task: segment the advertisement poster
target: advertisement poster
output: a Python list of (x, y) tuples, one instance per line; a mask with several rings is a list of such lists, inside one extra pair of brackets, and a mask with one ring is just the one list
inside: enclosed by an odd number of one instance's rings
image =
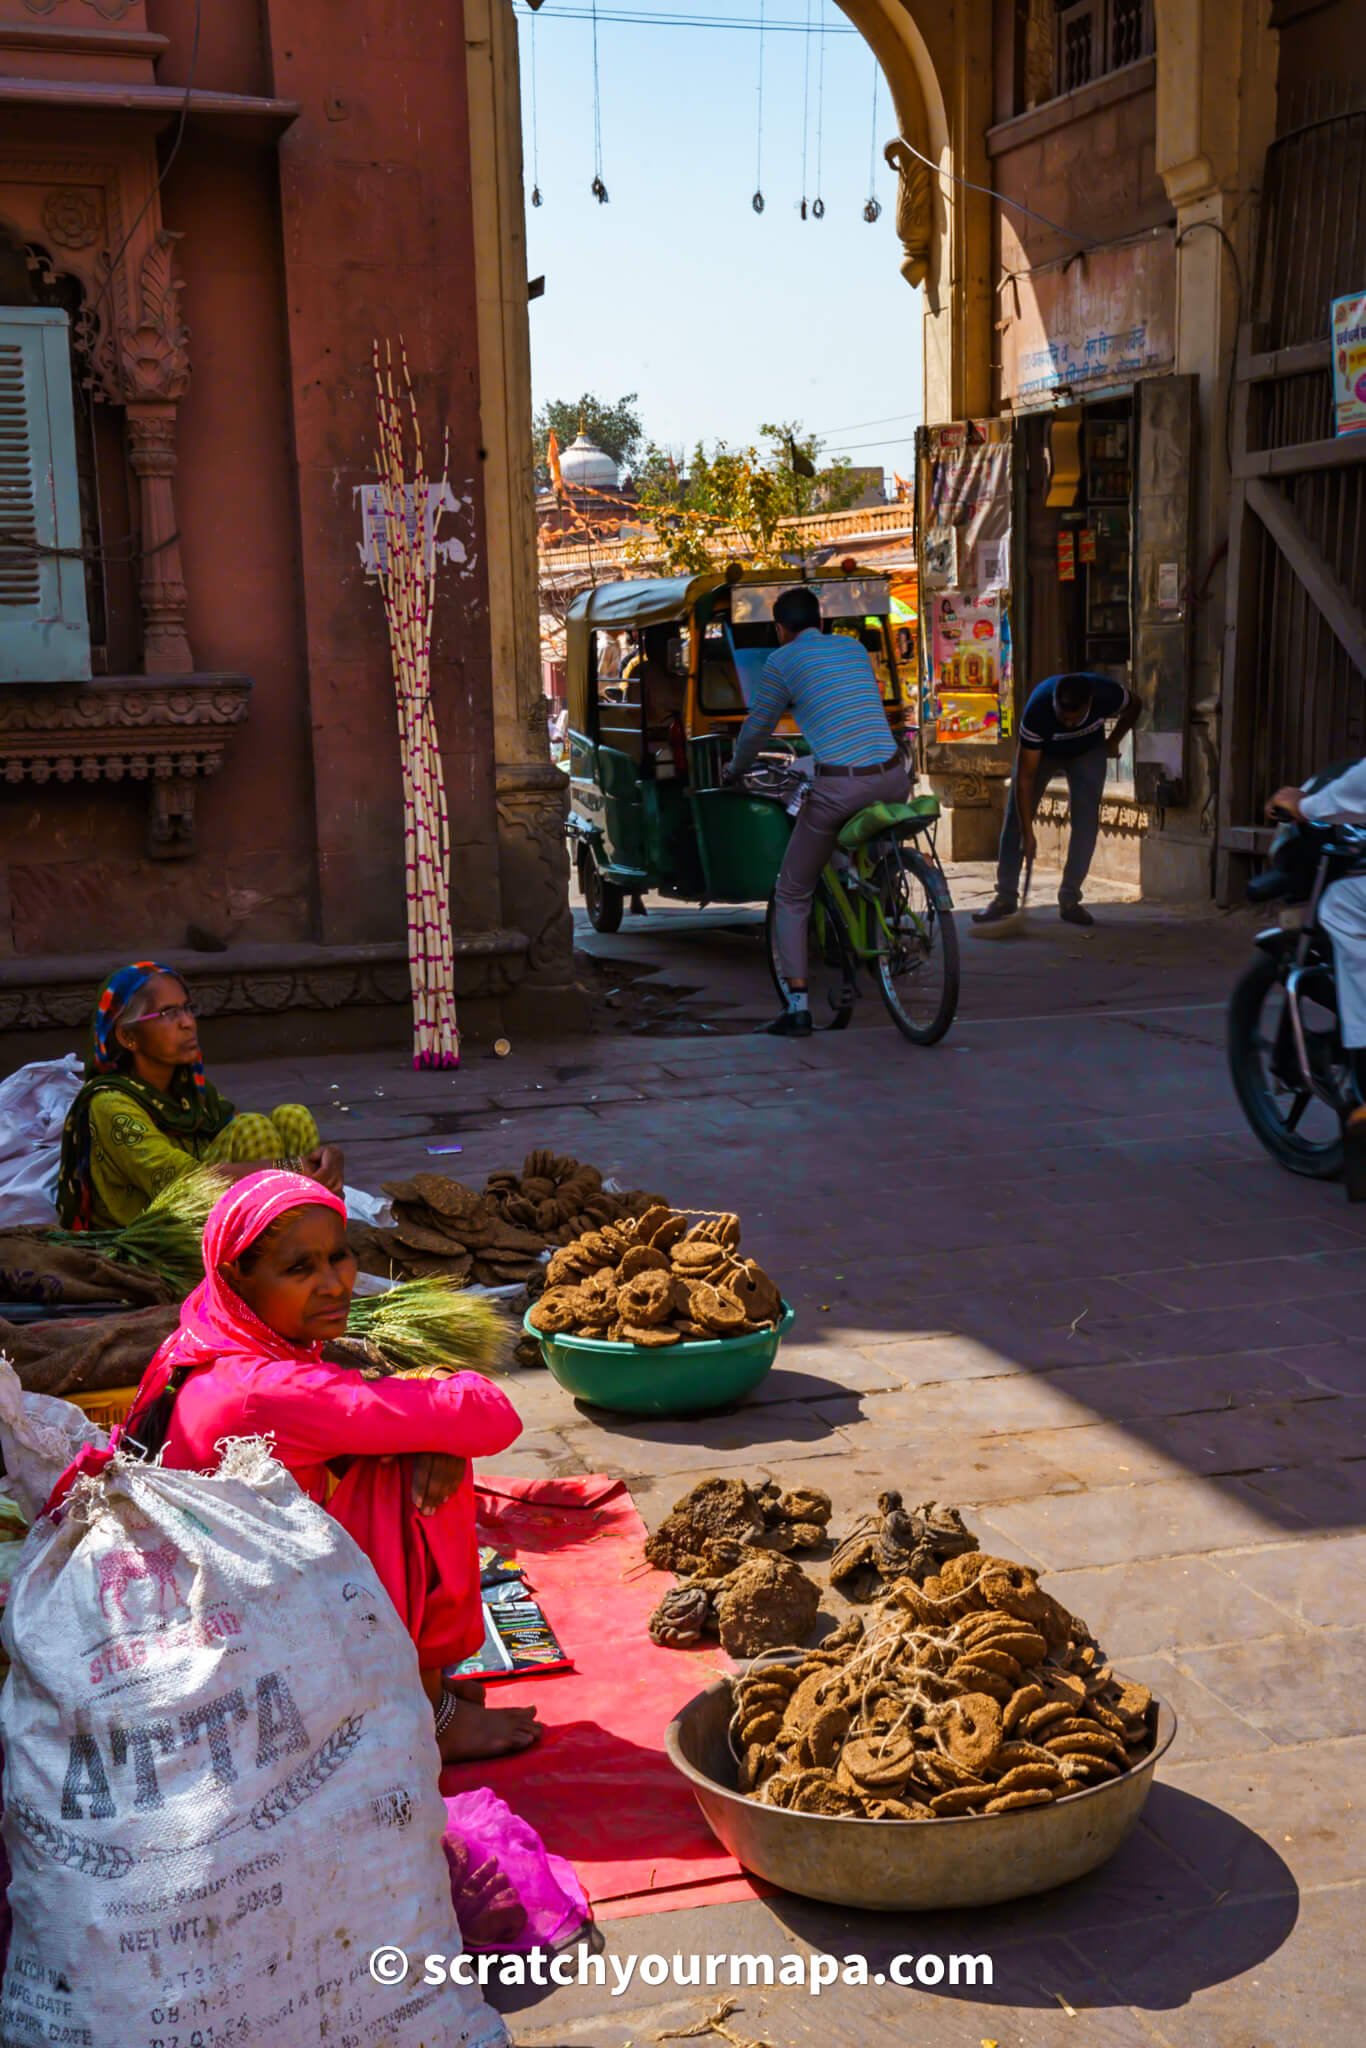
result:
[(938, 742), (993, 742), (1009, 735), (1012, 685), (1008, 615), (1000, 592), (970, 595), (960, 591), (936, 592), (932, 601), (932, 709)]
[(956, 589), (981, 590), (1005, 587), (1009, 554), (1011, 519), (1011, 451), (1008, 423), (991, 420), (928, 429), (925, 499), (922, 509), (923, 545), (927, 582), (951, 582)]
[(925, 713), (935, 742), (993, 744), (1011, 734), (1013, 689), (1009, 623), (1012, 487), (1010, 422), (981, 420), (928, 428), (921, 439), (921, 525), (924, 574), (924, 653)]
[(1336, 433), (1343, 434), (1366, 430), (1366, 292), (1334, 299), (1331, 309), (1331, 323)]

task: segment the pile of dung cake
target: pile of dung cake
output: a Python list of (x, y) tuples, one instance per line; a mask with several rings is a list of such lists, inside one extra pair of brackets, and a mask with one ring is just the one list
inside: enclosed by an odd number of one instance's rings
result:
[(734, 1708), (729, 1730), (741, 1791), (765, 1804), (821, 1815), (908, 1820), (1013, 1812), (1061, 1800), (1118, 1775), (1147, 1758), (1155, 1738), (1153, 1699), (1146, 1688), (1117, 1677), (1088, 1628), (1042, 1588), (1033, 1570), (973, 1548), (954, 1556), (919, 1582), (911, 1573), (896, 1579), (865, 1619), (855, 1615), (832, 1638), (785, 1663), (758, 1661), (732, 1683)]
[(756, 1261), (740, 1257), (741, 1225), (735, 1214), (723, 1213), (696, 1220), (657, 1201), (639, 1214), (594, 1228), (552, 1256), (545, 1277), (545, 1290), (529, 1314), (530, 1325), (545, 1336), (578, 1335), (659, 1348), (693, 1340), (739, 1337), (775, 1327), (783, 1311), (780, 1291)]
[(352, 1231), (358, 1248), (387, 1275), (408, 1280), (443, 1276), (491, 1287), (535, 1282), (546, 1249), (572, 1243), (584, 1233), (635, 1216), (659, 1200), (645, 1192), (607, 1192), (601, 1172), (585, 1162), (541, 1150), (530, 1153), (520, 1170), (490, 1173), (482, 1192), (442, 1174), (424, 1172), (383, 1186), (394, 1207), (392, 1229)]

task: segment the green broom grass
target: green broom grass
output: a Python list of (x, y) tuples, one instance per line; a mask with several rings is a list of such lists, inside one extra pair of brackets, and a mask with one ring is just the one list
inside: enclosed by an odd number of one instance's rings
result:
[[(348, 1320), (348, 1334), (372, 1343), (399, 1371), (428, 1374), (467, 1370), (493, 1374), (507, 1367), (512, 1347), (512, 1328), (491, 1300), (470, 1292), (461, 1282), (435, 1276), (399, 1284), (384, 1294), (353, 1298)], [(183, 1298), (203, 1279), (202, 1236), (209, 1212), (225, 1190), (224, 1178), (211, 1167), (197, 1167), (179, 1177), (157, 1196), (138, 1219), (121, 1229), (78, 1233), (55, 1231), (45, 1233), (51, 1240), (76, 1245), (122, 1263), (152, 1271)]]
[(228, 1186), (214, 1167), (197, 1167), (179, 1176), (157, 1195), (138, 1219), (122, 1228), (79, 1232), (54, 1230), (43, 1233), (52, 1242), (72, 1245), (120, 1263), (151, 1271), (184, 1297), (203, 1278), (202, 1235), (210, 1211)]
[(353, 1298), (348, 1319), (348, 1335), (367, 1340), (398, 1368), (409, 1373), (427, 1375), (466, 1370), (490, 1374), (505, 1369), (510, 1355), (512, 1336), (510, 1325), (491, 1300), (470, 1292), (462, 1283), (437, 1276), (402, 1283), (384, 1294)]

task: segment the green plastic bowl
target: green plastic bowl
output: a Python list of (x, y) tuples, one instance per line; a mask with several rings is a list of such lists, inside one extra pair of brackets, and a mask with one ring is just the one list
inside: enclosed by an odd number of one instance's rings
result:
[(675, 1346), (655, 1348), (568, 1335), (550, 1337), (534, 1329), (527, 1313), (523, 1329), (539, 1343), (544, 1361), (555, 1380), (575, 1397), (603, 1409), (632, 1414), (675, 1416), (704, 1412), (738, 1402), (755, 1388), (773, 1366), (781, 1340), (795, 1320), (795, 1311), (785, 1302), (778, 1326), (742, 1337), (681, 1342)]

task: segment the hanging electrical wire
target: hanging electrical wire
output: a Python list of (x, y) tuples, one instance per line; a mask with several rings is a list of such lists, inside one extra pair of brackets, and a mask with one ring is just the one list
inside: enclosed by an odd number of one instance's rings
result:
[(825, 0), (816, 0), (819, 12), (818, 28), (819, 46), (816, 125), (816, 195), (812, 207), (812, 215), (817, 220), (823, 220), (826, 210), (821, 190), (823, 179), (823, 120), (825, 47)]
[(609, 196), (603, 177), (602, 129), (597, 0), (592, 0), (592, 45), (595, 173), (590, 190), (600, 205), (608, 203)]
[(876, 193), (879, 95), (881, 75), (879, 63), (875, 53), (873, 59), (873, 85), (869, 159), (868, 198), (863, 209), (863, 219), (870, 224), (876, 223), (880, 217), (883, 209)]
[(811, 18), (812, 0), (806, 0), (806, 14), (803, 61), (802, 148), (800, 218), (805, 222), (809, 215), (807, 192), (811, 45)]
[(529, 43), (531, 92), (531, 110), (533, 181), (530, 204), (539, 209), (543, 204), (543, 197), (539, 183), (539, 134), (537, 78), (537, 15), (533, 12), (530, 16)]
[(759, 13), (758, 20), (759, 42), (757, 97), (756, 185), (751, 204), (756, 214), (762, 214), (766, 206), (762, 186), (764, 67), (765, 45), (764, 33), (766, 0), (759, 0)]

